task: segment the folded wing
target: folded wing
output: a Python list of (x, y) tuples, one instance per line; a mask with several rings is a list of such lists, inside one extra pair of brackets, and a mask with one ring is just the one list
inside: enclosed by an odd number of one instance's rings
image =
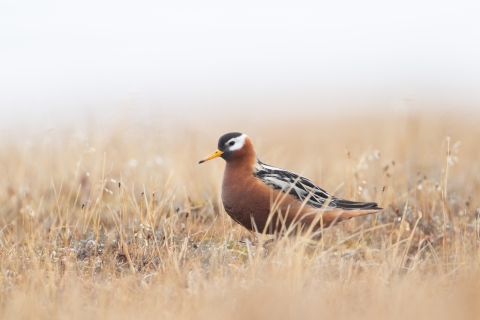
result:
[(358, 202), (346, 200), (334, 197), (329, 194), (324, 190), (315, 185), (311, 180), (288, 171), (267, 165), (258, 160), (258, 163), (256, 167), (255, 176), (274, 189), (279, 189), (290, 194), (295, 197), (301, 202), (305, 201), (307, 205), (317, 208), (351, 210), (383, 210), (374, 202)]

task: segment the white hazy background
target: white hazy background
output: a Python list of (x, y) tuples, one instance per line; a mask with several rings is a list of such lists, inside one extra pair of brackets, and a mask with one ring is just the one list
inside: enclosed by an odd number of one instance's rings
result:
[(285, 113), (312, 114), (319, 116), (338, 113), (395, 112), (410, 108), (434, 108), (452, 110), (480, 110), (480, 1), (163, 1), (20, 1), (0, 0), (0, 124), (4, 126), (25, 123), (51, 123), (58, 120), (84, 121), (100, 115), (108, 117), (129, 108), (148, 117), (161, 114), (165, 117), (179, 115), (189, 120), (198, 116), (235, 118), (239, 113), (252, 114), (258, 117)]

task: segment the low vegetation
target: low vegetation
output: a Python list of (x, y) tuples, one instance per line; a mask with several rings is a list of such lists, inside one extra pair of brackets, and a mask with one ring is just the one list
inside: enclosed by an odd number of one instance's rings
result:
[[(403, 116), (356, 119), (326, 119), (270, 120), (263, 123), (244, 122), (177, 126), (160, 120), (154, 125), (133, 124), (125, 119), (114, 124), (85, 127), (58, 128), (34, 134), (27, 132), (4, 132), (0, 150), (2, 177), (0, 183), (0, 318), (5, 319), (146, 319), (151, 318), (230, 319), (409, 319), (477, 319), (480, 312), (480, 220), (480, 182), (479, 121), (464, 116), (411, 114)], [(214, 150), (219, 136), (228, 131), (241, 131), (250, 135), (263, 161), (304, 175), (335, 195), (349, 199), (378, 202), (385, 210), (379, 214), (348, 221), (323, 231), (321, 239), (301, 236), (282, 237), (264, 246), (265, 236), (251, 234), (231, 220), (222, 208), (219, 194), (224, 160), (215, 160), (198, 167), (197, 161)]]

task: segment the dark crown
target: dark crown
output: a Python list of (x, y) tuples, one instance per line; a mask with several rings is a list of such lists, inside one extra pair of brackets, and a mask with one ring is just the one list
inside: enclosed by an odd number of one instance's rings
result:
[(231, 132), (226, 134), (225, 134), (222, 136), (220, 138), (218, 142), (218, 149), (220, 150), (224, 150), (225, 146), (225, 145), (230, 139), (238, 137), (242, 135), (242, 133), (238, 132)]

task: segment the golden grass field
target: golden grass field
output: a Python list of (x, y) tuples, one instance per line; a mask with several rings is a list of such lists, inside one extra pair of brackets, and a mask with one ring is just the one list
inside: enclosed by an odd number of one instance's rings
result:
[[(0, 147), (1, 175), (0, 184), (0, 319), (407, 319), (478, 319), (480, 315), (480, 261), (479, 257), (480, 213), (480, 120), (472, 114), (426, 114), (368, 117), (301, 119), (290, 120), (216, 121), (199, 120), (194, 124), (179, 124), (157, 119), (146, 124), (126, 118), (106, 124), (98, 123), (83, 127), (67, 126), (37, 133), (4, 132)], [(340, 197), (365, 201), (376, 201), (386, 209), (379, 214), (348, 221), (324, 231), (321, 240), (298, 236), (285, 237), (265, 246), (253, 243), (254, 237), (230, 219), (222, 209), (220, 191), (224, 161), (219, 159), (200, 165), (196, 162), (215, 149), (219, 136), (230, 131), (242, 131), (250, 136), (262, 161), (305, 175), (322, 187)]]

